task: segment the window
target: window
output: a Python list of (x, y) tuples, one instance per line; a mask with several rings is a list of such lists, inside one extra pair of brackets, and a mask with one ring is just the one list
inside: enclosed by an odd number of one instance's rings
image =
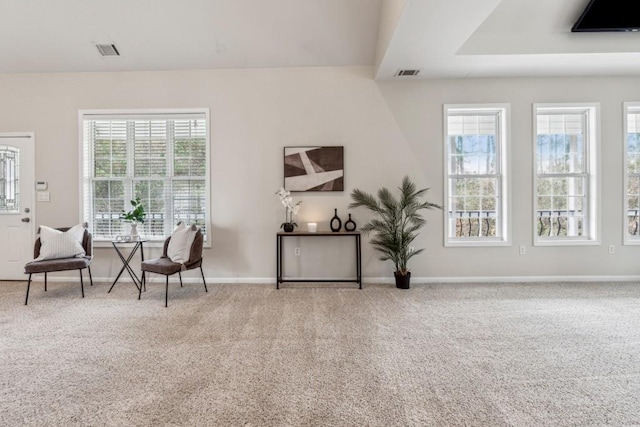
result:
[(535, 142), (534, 187), (535, 191), (534, 206), (534, 243), (543, 245), (564, 244), (597, 243), (597, 168), (598, 150), (596, 133), (599, 108), (597, 104), (580, 105), (568, 104), (534, 105)]
[(624, 122), (625, 132), (625, 198), (624, 221), (625, 226), (624, 241), (625, 244), (640, 244), (640, 137), (640, 103), (624, 103), (625, 118)]
[(168, 236), (179, 221), (199, 225), (205, 235), (208, 222), (209, 153), (208, 110), (181, 111), (119, 112), (86, 111), (80, 113), (83, 133), (82, 139), (83, 185), (83, 214), (96, 240), (109, 240), (120, 234), (129, 234), (126, 225), (119, 217), (122, 211), (130, 209), (130, 200), (140, 197), (146, 210), (146, 222), (138, 226), (139, 233), (148, 239), (162, 241)]
[(0, 213), (17, 213), (19, 205), (18, 197), (19, 155), (18, 149), (6, 146), (0, 146)]
[(445, 210), (447, 229), (445, 245), (450, 246), (462, 245), (466, 246), (481, 245), (509, 245), (509, 227), (507, 189), (507, 177), (508, 105), (493, 105), (469, 106), (445, 105), (445, 158), (446, 170), (445, 185), (446, 203)]

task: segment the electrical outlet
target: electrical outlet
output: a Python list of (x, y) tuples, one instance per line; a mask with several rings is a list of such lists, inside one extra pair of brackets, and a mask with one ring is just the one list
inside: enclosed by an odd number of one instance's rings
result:
[(294, 251), (294, 255), (296, 256), (300, 256), (301, 255), (301, 251), (300, 247), (295, 247)]
[(526, 253), (526, 249), (525, 245), (520, 245), (519, 250), (519, 254), (521, 255), (525, 255)]
[(613, 254), (615, 253), (615, 249), (614, 245), (609, 245), (608, 248), (608, 252), (609, 254)]

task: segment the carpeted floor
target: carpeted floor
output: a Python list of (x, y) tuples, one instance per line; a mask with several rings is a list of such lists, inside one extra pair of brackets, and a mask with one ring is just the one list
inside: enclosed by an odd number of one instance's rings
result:
[(50, 283), (46, 294), (38, 282), (32, 290), (28, 306), (23, 305), (25, 282), (0, 282), (0, 426), (207, 426), (444, 426), (448, 425), (513, 426), (640, 425), (640, 283), (487, 284), (414, 285), (408, 292), (385, 285), (366, 285), (362, 291), (351, 285), (286, 285), (278, 292), (273, 285), (210, 284), (208, 295), (199, 284), (171, 285), (168, 308), (164, 308), (164, 285), (154, 284), (139, 302), (132, 284), (119, 284), (107, 295), (108, 283), (86, 287), (86, 299), (81, 299), (78, 283)]

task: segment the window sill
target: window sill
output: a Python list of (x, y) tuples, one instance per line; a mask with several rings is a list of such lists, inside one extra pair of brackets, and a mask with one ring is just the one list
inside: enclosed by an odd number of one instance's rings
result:
[(552, 240), (546, 241), (539, 241), (541, 240), (534, 241), (534, 246), (548, 246), (546, 247), (555, 246), (593, 246), (600, 245), (600, 240), (593, 240), (583, 239), (579, 240), (571, 239), (562, 239), (564, 240), (550, 241)]
[(512, 246), (511, 242), (503, 240), (491, 239), (493, 240), (449, 240), (445, 242), (444, 246), (447, 247), (507, 247)]
[[(93, 249), (109, 248), (113, 248), (111, 240), (93, 240)], [(164, 244), (164, 239), (162, 240), (150, 240), (144, 241), (144, 247), (153, 248), (163, 248)], [(203, 249), (210, 249), (212, 245), (208, 242), (204, 242)], [(127, 242), (121, 241), (123, 242), (117, 242), (121, 244), (129, 243), (131, 244), (136, 242), (132, 241)]]
[[(93, 240), (93, 248), (112, 248), (112, 240)], [(144, 243), (145, 247), (163, 247), (164, 241), (150, 240), (145, 240)], [(116, 243), (120, 244), (132, 244), (136, 241), (122, 241)]]

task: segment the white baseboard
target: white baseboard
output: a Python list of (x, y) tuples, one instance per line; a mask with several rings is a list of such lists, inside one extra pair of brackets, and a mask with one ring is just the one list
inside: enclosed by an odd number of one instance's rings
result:
[[(207, 283), (234, 284), (275, 284), (275, 277), (259, 278), (249, 278), (205, 277)], [(47, 279), (50, 283), (59, 282), (79, 281), (78, 275), (68, 276), (53, 276), (49, 275)], [(165, 275), (153, 274), (146, 279), (147, 283), (165, 283)], [(182, 276), (183, 283), (202, 283), (202, 278), (199, 276), (187, 277)], [(113, 283), (114, 277), (101, 277), (93, 276), (93, 282), (98, 283)], [(32, 282), (44, 282), (44, 274), (34, 274), (32, 278)], [(133, 283), (130, 277), (122, 276), (118, 279), (118, 283)], [(179, 276), (176, 274), (169, 277), (170, 283), (174, 281), (179, 282)], [(85, 283), (89, 284), (89, 277), (85, 274), (84, 279)]]
[[(615, 282), (640, 281), (640, 275), (604, 275), (602, 276), (486, 276), (470, 277), (466, 276), (460, 277), (422, 277), (416, 276), (411, 278), (412, 284), (429, 283), (517, 283), (542, 282)], [(276, 284), (275, 277), (206, 277), (207, 284)], [(394, 277), (362, 277), (363, 284), (395, 284)], [(66, 282), (79, 280), (78, 274), (71, 276), (48, 276), (48, 282)], [(146, 280), (150, 283), (164, 283), (166, 277), (154, 274)], [(100, 283), (113, 283), (113, 277), (94, 277), (92, 281)], [(183, 277), (183, 283), (201, 283), (202, 278), (198, 277)], [(33, 281), (44, 282), (44, 275), (38, 274), (33, 276)], [(118, 282), (131, 283), (131, 277), (121, 277)], [(170, 282), (179, 280), (176, 274), (170, 277)], [(88, 275), (84, 274), (84, 279), (87, 285), (89, 282)]]
[(416, 278), (416, 283), (467, 283), (472, 282), (489, 283), (493, 282), (506, 283), (557, 282), (617, 282), (640, 281), (640, 275), (612, 275), (590, 276), (576, 276), (571, 275), (567, 276), (510, 276), (464, 277), (446, 277), (438, 278), (434, 277)]

